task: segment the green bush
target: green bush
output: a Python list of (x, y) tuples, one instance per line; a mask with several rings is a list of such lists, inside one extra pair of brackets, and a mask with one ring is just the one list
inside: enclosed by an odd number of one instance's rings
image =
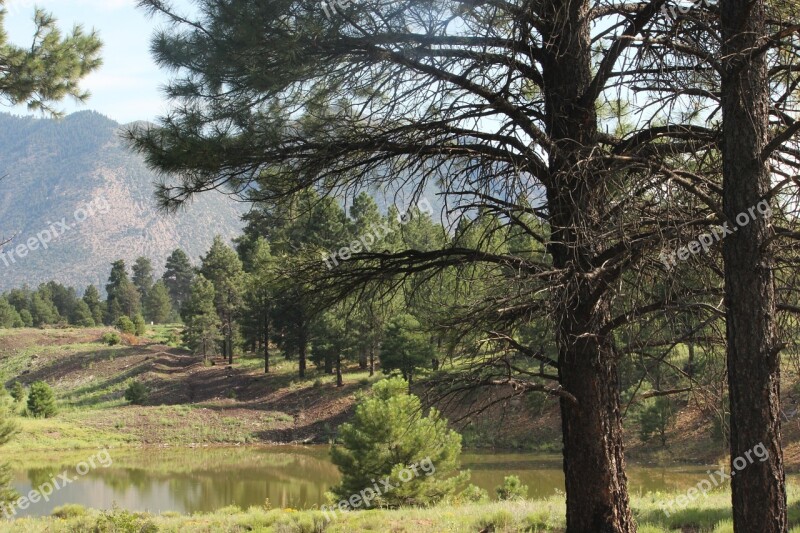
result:
[(117, 321), (115, 325), (117, 329), (123, 333), (135, 334), (136, 328), (133, 322), (129, 317), (125, 316), (120, 316)]
[(141, 314), (136, 314), (133, 320), (134, 328), (134, 334), (138, 336), (143, 336), (146, 332), (146, 324), (144, 319)]
[(20, 382), (15, 382), (12, 387), (10, 394), (16, 403), (20, 403), (24, 401), (26, 395), (25, 388)]
[(505, 476), (503, 485), (496, 487), (496, 492), (499, 500), (512, 500), (525, 499), (528, 494), (528, 486), (522, 484), (522, 483), (518, 476), (515, 475)]
[(104, 344), (111, 346), (117, 345), (121, 343), (121, 338), (119, 334), (115, 332), (107, 332), (102, 335), (101, 340)]
[(661, 396), (656, 398), (647, 405), (639, 414), (640, 429), (640, 438), (645, 442), (651, 439), (654, 435), (658, 436), (662, 446), (666, 446), (667, 436), (667, 432), (674, 418), (674, 412), (669, 398)]
[(182, 346), (182, 340), (181, 331), (177, 329), (173, 329), (169, 331), (167, 339), (167, 345), (172, 346)]
[(500, 510), (491, 514), (490, 516), (481, 518), (476, 526), (476, 530), (489, 532), (510, 531), (515, 523), (514, 517), (508, 510)]
[(115, 505), (111, 511), (104, 511), (95, 525), (94, 531), (121, 533), (154, 533), (158, 532), (158, 528), (144, 513), (135, 513), (125, 510), (121, 510)]
[(487, 502), (489, 499), (489, 495), (487, 491), (473, 484), (469, 484), (459, 495), (459, 499), (465, 502), (476, 503)]
[(126, 389), (124, 397), (130, 403), (134, 405), (144, 405), (148, 399), (149, 393), (149, 389), (142, 383), (138, 381), (132, 381)]
[(47, 383), (40, 381), (32, 384), (30, 388), (27, 405), (29, 415), (38, 418), (49, 418), (54, 416), (57, 411), (55, 399), (52, 389)]
[[(336, 499), (345, 499), (375, 485), (377, 480), (387, 478), (394, 489), (383, 493), (372, 500), (371, 506), (396, 507), (407, 505), (425, 505), (435, 503), (453, 494), (469, 477), (469, 472), (458, 473), (461, 448), (461, 436), (447, 427), (447, 422), (433, 407), (425, 417), (419, 397), (407, 393), (408, 383), (400, 377), (379, 381), (372, 387), (373, 395), (367, 399), (363, 399), (357, 407), (352, 422), (341, 426), (339, 441), (331, 447), (332, 461), (342, 472), (342, 483), (330, 490)], [(420, 468), (414, 476), (409, 474), (414, 468)]]
[(63, 519), (67, 519), (85, 516), (87, 514), (87, 510), (84, 506), (77, 504), (67, 504), (55, 508), (52, 512), (50, 516)]

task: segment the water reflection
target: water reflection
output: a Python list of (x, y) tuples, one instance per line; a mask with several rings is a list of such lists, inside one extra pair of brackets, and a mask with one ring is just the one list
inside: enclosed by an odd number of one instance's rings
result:
[[(49, 515), (56, 506), (72, 503), (100, 509), (110, 508), (115, 504), (127, 509), (152, 512), (175, 511), (183, 513), (210, 511), (234, 504), (244, 508), (263, 505), (267, 499), (273, 507), (309, 508), (325, 503), (325, 492), (340, 479), (338, 471), (329, 461), (326, 447), (299, 447), (281, 446), (219, 449), (112, 450), (113, 465), (107, 469), (97, 468), (51, 496), (50, 502), (39, 502), (17, 515)], [(529, 488), (529, 496), (538, 498), (551, 496), (558, 490), (564, 490), (560, 456), (483, 452), (464, 454), (463, 465), (472, 470), (472, 482), (494, 494), (493, 489), (508, 475), (517, 474)], [(74, 473), (74, 465), (88, 457), (92, 452), (30, 457), (15, 462), (15, 488), (23, 494), (61, 472)], [(706, 467), (633, 467), (628, 469), (631, 491), (684, 490), (705, 476)]]

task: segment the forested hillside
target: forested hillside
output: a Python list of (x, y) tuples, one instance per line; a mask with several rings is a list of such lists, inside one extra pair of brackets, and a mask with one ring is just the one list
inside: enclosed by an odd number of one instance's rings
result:
[(121, 125), (95, 112), (79, 112), (60, 120), (23, 118), (0, 113), (0, 176), (4, 176), (0, 199), (0, 237), (11, 240), (3, 246), (0, 258), (0, 287), (5, 289), (28, 284), (32, 286), (53, 279), (81, 288), (89, 284), (102, 286), (109, 273), (111, 262), (121, 258), (131, 262), (141, 254), (152, 258), (157, 268), (161, 268), (168, 254), (179, 246), (195, 259), (208, 248), (216, 233), (229, 238), (239, 232), (241, 207), (219, 195), (203, 197), (175, 215), (158, 212), (153, 197), (153, 183), (158, 177), (143, 164), (140, 157), (127, 150), (119, 135)]

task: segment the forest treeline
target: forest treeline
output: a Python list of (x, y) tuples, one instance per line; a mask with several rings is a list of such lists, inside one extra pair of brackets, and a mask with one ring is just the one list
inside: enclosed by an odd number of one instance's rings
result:
[[(0, 327), (114, 326), (123, 331), (142, 334), (146, 323), (164, 324), (183, 321), (183, 341), (190, 350), (205, 357), (219, 354), (233, 362), (234, 355), (245, 351), (261, 353), (264, 357), (265, 371), (269, 371), (269, 346), (278, 346), (286, 359), (297, 359), (300, 377), (304, 376), (308, 359), (328, 372), (337, 372), (340, 385), (342, 362), (353, 361), (373, 372), (385, 331), (391, 338), (382, 358), (384, 369), (397, 369), (411, 382), (417, 369), (438, 368), (442, 339), (421, 327), (421, 323), (437, 323), (431, 300), (421, 298), (410, 291), (381, 299), (356, 294), (332, 307), (327, 304), (338, 296), (318, 291), (309, 295), (299, 274), (309, 257), (346, 254), (352, 244), (381, 250), (400, 250), (408, 246), (433, 250), (451, 238), (442, 224), (432, 219), (429, 212), (412, 207), (401, 213), (395, 206), (382, 214), (373, 198), (365, 193), (358, 195), (346, 211), (340, 203), (309, 192), (286, 212), (257, 208), (248, 213), (245, 233), (233, 243), (225, 243), (219, 236), (195, 266), (184, 251), (176, 248), (167, 259), (162, 277), (156, 279), (152, 261), (139, 256), (129, 270), (123, 259), (113, 262), (103, 298), (95, 285), (89, 285), (80, 296), (76, 289), (51, 280), (35, 289), (17, 288), (0, 295)], [(469, 238), (466, 233), (452, 238)]]

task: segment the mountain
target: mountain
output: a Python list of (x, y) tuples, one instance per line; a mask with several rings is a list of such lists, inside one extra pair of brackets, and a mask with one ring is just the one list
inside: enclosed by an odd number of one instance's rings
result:
[(113, 260), (124, 259), (130, 267), (137, 256), (149, 256), (159, 275), (166, 258), (173, 249), (180, 247), (195, 261), (207, 250), (217, 233), (228, 239), (241, 232), (243, 206), (218, 193), (205, 193), (176, 215), (158, 211), (153, 197), (155, 174), (147, 168), (140, 156), (131, 152), (120, 137), (121, 125), (97, 113), (87, 111), (73, 114), (60, 120), (0, 115), (0, 241), (11, 240), (0, 248), (0, 291), (27, 284), (31, 286), (53, 279), (81, 290), (91, 283), (103, 289)]

